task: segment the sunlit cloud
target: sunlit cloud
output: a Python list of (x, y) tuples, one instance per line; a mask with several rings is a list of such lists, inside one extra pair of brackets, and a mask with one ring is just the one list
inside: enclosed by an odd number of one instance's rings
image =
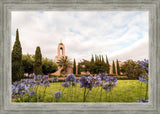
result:
[(57, 53), (57, 46), (61, 39), (66, 48), (66, 55), (72, 59), (72, 61), (74, 57), (78, 61), (85, 59), (90, 60), (92, 54), (96, 54), (107, 55), (110, 61), (117, 59), (123, 61), (128, 59), (139, 60), (146, 58), (148, 58), (148, 12), (105, 12), (100, 12), (96, 11), (92, 12), (83, 11), (79, 12), (54, 11), (40, 12), (17, 12), (12, 12), (12, 38), (11, 36), (12, 46), (13, 46), (15, 39), (15, 34), (17, 27), (19, 30), (20, 42), (21, 42), (23, 54), (34, 54), (37, 46), (41, 46), (42, 56), (47, 57), (54, 60)]

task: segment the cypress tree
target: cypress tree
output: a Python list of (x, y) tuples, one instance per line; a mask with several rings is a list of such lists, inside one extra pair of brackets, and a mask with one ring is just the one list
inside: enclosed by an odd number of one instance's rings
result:
[(98, 58), (96, 54), (95, 57), (95, 62), (98, 62)]
[(94, 63), (94, 58), (92, 54), (91, 62)]
[(90, 73), (94, 73), (94, 67), (95, 69), (94, 64), (94, 59), (93, 54), (91, 59), (90, 66)]
[(78, 74), (81, 74), (80, 67), (80, 63), (78, 63)]
[(115, 65), (114, 60), (112, 66), (113, 74), (116, 74)]
[(120, 75), (120, 71), (118, 59), (117, 60), (117, 74)]
[(101, 57), (102, 61), (101, 59), (101, 72), (104, 72), (102, 73), (106, 72), (106, 66), (103, 55)]
[(107, 68), (106, 69), (107, 73), (110, 73), (110, 67), (107, 55), (106, 56), (106, 64)]
[(104, 61), (104, 57), (102, 55), (102, 63), (106, 63)]
[(37, 76), (39, 74), (43, 74), (42, 71), (42, 56), (41, 51), (39, 45), (36, 49), (35, 54), (35, 61), (34, 68), (34, 72)]
[(19, 33), (17, 28), (16, 33), (16, 39), (13, 47), (12, 54), (12, 81), (16, 81), (22, 79), (24, 75), (23, 69), (22, 66), (22, 51), (21, 44), (19, 40)]
[(101, 55), (99, 55), (99, 62), (101, 63), (102, 62)]
[(76, 74), (76, 62), (74, 58), (73, 70), (73, 74)]

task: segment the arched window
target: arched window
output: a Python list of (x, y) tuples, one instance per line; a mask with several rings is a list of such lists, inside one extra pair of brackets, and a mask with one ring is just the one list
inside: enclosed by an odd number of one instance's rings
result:
[(60, 51), (60, 55), (63, 55), (63, 48), (61, 46)]

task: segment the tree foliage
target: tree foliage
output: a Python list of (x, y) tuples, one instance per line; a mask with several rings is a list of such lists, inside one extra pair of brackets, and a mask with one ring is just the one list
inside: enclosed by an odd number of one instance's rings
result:
[(35, 59), (34, 68), (34, 72), (37, 76), (39, 74), (43, 74), (42, 71), (42, 56), (41, 51), (39, 46), (37, 46), (35, 53)]
[(94, 59), (93, 54), (90, 62), (90, 71), (89, 69), (90, 73), (94, 73), (95, 68), (94, 65), (95, 61), (94, 63)]
[(107, 55), (106, 56), (106, 72), (109, 73), (110, 73), (110, 67)]
[(96, 74), (104, 72), (107, 72), (107, 67), (109, 66), (109, 62), (108, 64), (104, 61), (104, 57), (101, 55), (95, 55), (95, 58), (92, 54), (91, 60), (90, 61), (83, 59), (80, 63), (80, 67), (81, 71), (87, 72), (88, 71), (92, 74)]
[(34, 62), (34, 56), (32, 55), (26, 54), (28, 55), (22, 55), (22, 63), (24, 70), (25, 73), (30, 73), (28, 74), (33, 73), (33, 68), (34, 64), (33, 66)]
[(115, 64), (113, 60), (112, 67), (113, 74), (116, 74)]
[(81, 74), (81, 70), (80, 63), (78, 63), (78, 74)]
[(60, 68), (61, 66), (62, 68), (62, 70), (64, 74), (67, 73), (67, 69), (72, 67), (72, 63), (67, 57), (63, 57), (57, 62)]
[(47, 74), (45, 75), (49, 74), (50, 76), (50, 73), (53, 73), (57, 71), (58, 69), (58, 67), (56, 63), (55, 63), (50, 59), (46, 58), (42, 58), (42, 70), (43, 74)]
[[(22, 55), (22, 62), (25, 73), (29, 73), (29, 74), (34, 72), (33, 69), (34, 71), (33, 67), (34, 69), (35, 61), (35, 56), (33, 55), (26, 54), (28, 55)], [(58, 70), (58, 68), (57, 64), (52, 61), (51, 59), (45, 58), (42, 57), (42, 73), (44, 74), (48, 74), (53, 73)]]
[(117, 66), (117, 74), (120, 75), (120, 69), (118, 59), (117, 58), (116, 64), (117, 62), (116, 68)]
[(144, 68), (143, 70), (139, 64), (139, 61), (136, 62), (132, 60), (129, 60), (125, 61), (123, 65), (121, 67), (121, 72), (125, 73), (123, 74), (126, 75), (131, 78), (137, 78), (142, 75), (145, 71)]
[(79, 63), (80, 69), (81, 72), (85, 72), (90, 71), (90, 61), (84, 59)]
[(12, 81), (14, 81), (22, 79), (24, 75), (22, 64), (22, 51), (21, 44), (19, 40), (19, 33), (17, 28), (16, 35), (16, 39), (13, 47), (12, 54)]
[(74, 58), (73, 69), (73, 74), (76, 74), (76, 62)]

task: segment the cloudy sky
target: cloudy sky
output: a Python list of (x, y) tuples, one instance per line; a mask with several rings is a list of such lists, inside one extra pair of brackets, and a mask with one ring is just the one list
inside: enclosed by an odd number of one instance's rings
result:
[(148, 12), (120, 12), (114, 11), (110, 12), (106, 11), (102, 12), (102, 11), (83, 11), (75, 12), (57, 11), (53, 11), (41, 12), (43, 11), (36, 12), (22, 11), (20, 12), (12, 12), (12, 30), (11, 28), (12, 36), (12, 47), (15, 41), (16, 28), (20, 29), (19, 30), (19, 36), (22, 48), (22, 53), (25, 54), (29, 53), (30, 54), (35, 54), (35, 50), (37, 46), (41, 47), (42, 56), (47, 57), (54, 60), (54, 58), (57, 54), (57, 50), (58, 44), (61, 39), (66, 49), (66, 55), (72, 59), (74, 58), (78, 61), (82, 59), (90, 60), (92, 54), (103, 55), (107, 55), (110, 62), (117, 59), (121, 61), (124, 61), (128, 59), (141, 60), (148, 57), (148, 47), (149, 31), (148, 33), (149, 28), (148, 23), (149, 23), (148, 16)]

